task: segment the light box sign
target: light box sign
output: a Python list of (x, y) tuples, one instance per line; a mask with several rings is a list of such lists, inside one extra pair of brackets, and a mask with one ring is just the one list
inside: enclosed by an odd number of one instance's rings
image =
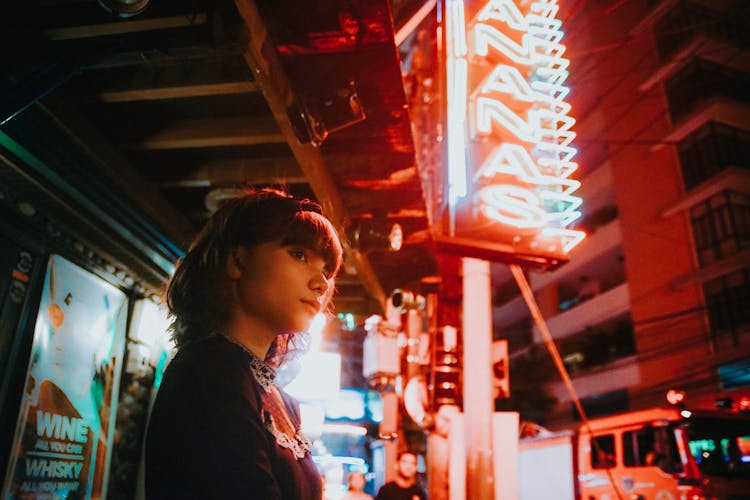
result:
[(86, 500), (106, 497), (108, 464), (112, 446), (126, 324), (127, 298), (123, 292), (61, 257), (52, 255), (49, 259), (41, 301), (35, 327), (30, 360), (3, 492), (2, 499), (75, 499)]
[(563, 57), (565, 50), (556, 0), (520, 1), (507, 0), (469, 1), (447, 0), (445, 10), (444, 56), (446, 84), (446, 145), (447, 185), (436, 240), (442, 249), (483, 258), (551, 267), (567, 260), (569, 251), (584, 238), (585, 233), (567, 227), (580, 217), (581, 199), (573, 194), (581, 184), (570, 177), (576, 169), (573, 126), (576, 121), (569, 115), (570, 105), (564, 101), (570, 89), (563, 85), (568, 75), (568, 60)]

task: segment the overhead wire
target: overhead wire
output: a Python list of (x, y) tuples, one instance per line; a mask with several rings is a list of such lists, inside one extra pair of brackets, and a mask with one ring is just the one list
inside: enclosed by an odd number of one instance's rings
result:
[[(589, 76), (582, 78), (579, 73), (572, 72), (570, 81), (575, 82), (576, 86), (580, 86), (594, 82), (622, 77), (632, 75), (632, 67), (614, 72)], [(695, 50), (697, 51), (671, 58), (667, 61), (662, 60), (658, 60), (651, 64), (642, 64), (638, 66), (639, 70), (657, 70), (668, 64), (680, 66), (683, 63), (692, 60), (695, 56), (698, 49)], [(718, 54), (722, 54), (727, 52), (727, 47), (718, 47), (708, 50), (700, 50), (699, 57), (711, 56)], [(730, 57), (724, 60), (725, 64), (733, 59), (742, 55), (743, 49), (735, 47)], [(706, 45), (702, 43), (701, 48)]]
[[(599, 58), (610, 57), (604, 53), (635, 43), (692, 31), (722, 22), (718, 19), (663, 32), (655, 35), (650, 31), (644, 30), (643, 34), (636, 36), (629, 35), (615, 42), (589, 48), (584, 52), (568, 54), (569, 60), (596, 53)], [(614, 157), (628, 146), (655, 145), (671, 145), (680, 141), (671, 141), (637, 138), (670, 112), (667, 106), (661, 108), (632, 133), (630, 138), (619, 140), (614, 139), (596, 140), (576, 140), (576, 144), (610, 144), (618, 147), (608, 152), (608, 157)], [(602, 130), (607, 131), (618, 125), (623, 118), (634, 111), (636, 104), (646, 99), (662, 98), (659, 85), (653, 85), (648, 92), (636, 93), (635, 98), (607, 104), (602, 108), (599, 101), (591, 106), (601, 111), (627, 105), (630, 105), (614, 118), (608, 120), (608, 125)], [(621, 73), (614, 73), (587, 78), (590, 73), (598, 69), (598, 64), (591, 64), (584, 73), (572, 77), (571, 81), (576, 85), (614, 78), (632, 73), (634, 68), (644, 69), (643, 61), (651, 55), (653, 51), (646, 51), (641, 58)], [(597, 22), (624, 6), (630, 0), (622, 0), (607, 9), (589, 23)], [(677, 64), (693, 58), (708, 42), (704, 40), (691, 54), (667, 61), (668, 63)], [(585, 3), (583, 0), (578, 0), (565, 18), (567, 22), (578, 13)], [(625, 82), (618, 79), (604, 91), (603, 95), (611, 94)], [(725, 57), (725, 62), (731, 61), (743, 50), (739, 48)], [(700, 55), (705, 56), (723, 52), (726, 48), (718, 48), (712, 51), (702, 51)], [(566, 36), (569, 40), (585, 30), (586, 24)], [(662, 67), (667, 62), (659, 61), (645, 69)], [(648, 233), (653, 236), (664, 237), (664, 234)]]
[[(712, 332), (704, 327), (686, 335), (682, 325), (687, 322), (695, 320), (694, 315), (703, 314), (706, 310), (706, 306), (698, 306), (675, 311), (661, 315), (655, 316), (639, 321), (632, 322), (633, 326), (645, 325), (647, 327), (636, 329), (641, 339), (644, 335), (648, 336), (655, 332), (663, 337), (669, 336), (669, 332), (679, 331), (679, 336), (675, 336), (674, 339), (664, 338), (660, 345), (645, 350), (636, 348), (634, 364), (666, 358), (675, 354), (674, 344), (671, 340), (679, 340), (681, 352), (695, 347), (706, 346), (713, 352), (716, 345), (723, 342), (737, 332), (730, 331)], [(563, 342), (573, 336), (554, 339), (558, 342)], [(661, 381), (658, 383), (663, 384), (668, 381)], [(537, 326), (542, 329), (537, 322)]]
[[(510, 264), (509, 267), (533, 318), (541, 332), (546, 346), (582, 421), (584, 427), (591, 441), (592, 447), (597, 454), (601, 455), (603, 451), (599, 443), (595, 438), (592, 428), (585, 412), (560, 354), (539, 308), (530, 286), (519, 264)], [(624, 500), (624, 496), (613, 475), (610, 468), (605, 468), (608, 479), (618, 499)]]
[[(650, 93), (654, 93), (660, 87), (654, 84), (648, 92), (634, 94), (635, 99), (628, 102), (624, 101), (613, 103), (608, 103), (602, 108), (600, 98), (592, 104), (590, 109), (596, 108), (601, 110), (628, 105), (618, 117), (608, 120), (608, 126), (604, 129), (605, 131), (619, 124), (620, 119), (635, 110), (636, 104), (647, 98)], [(655, 68), (663, 67), (667, 63), (680, 63), (694, 58), (696, 54), (703, 55), (713, 54), (714, 50), (703, 54), (701, 50), (709, 41), (705, 39), (690, 54), (674, 60), (666, 61), (659, 61), (655, 64)], [(623, 75), (632, 73), (634, 68), (643, 69), (642, 61), (651, 55), (651, 51), (644, 51), (644, 55), (626, 71), (623, 71)], [(604, 96), (611, 94), (626, 80), (618, 79), (614, 84), (600, 94)], [(725, 65), (743, 51), (740, 47), (722, 59), (721, 64)], [(663, 107), (659, 116), (655, 116), (647, 125), (651, 125), (660, 117), (669, 112), (669, 107)], [(575, 85), (580, 84), (582, 80), (580, 74), (572, 77), (570, 81)], [(636, 140), (631, 138), (621, 141), (622, 145), (635, 144)], [(668, 144), (665, 140), (647, 141), (648, 144)], [(695, 29), (694, 25), (682, 30), (677, 30), (673, 33)], [(591, 65), (587, 71), (594, 71), (599, 65)], [(644, 37), (651, 38), (656, 36), (647, 31)], [(718, 48), (714, 51), (718, 53), (724, 52), (724, 48)], [(643, 128), (634, 133), (633, 137), (644, 130)], [(667, 32), (660, 36), (665, 36), (672, 33)], [(658, 98), (662, 96), (658, 94), (652, 97)], [(622, 41), (631, 42), (632, 38)], [(606, 74), (606, 78), (613, 77)], [(585, 111), (581, 115), (586, 116)], [(614, 156), (611, 152), (609, 156)]]
[[(644, 30), (643, 34), (636, 36), (629, 35), (617, 41), (603, 45), (587, 48), (586, 52), (572, 53), (565, 54), (567, 58), (572, 61), (577, 58), (594, 53), (608, 52), (613, 50), (620, 49), (629, 44), (642, 41), (648, 41), (685, 32), (691, 32), (702, 27), (711, 26), (722, 21), (717, 19), (698, 24), (691, 25), (655, 34), (650, 31)], [(604, 11), (600, 16), (574, 31), (568, 34), (568, 41), (579, 33), (585, 31), (586, 27), (606, 17), (625, 4), (629, 0), (622, 0)], [(587, 74), (598, 69), (599, 64), (591, 64), (585, 71), (572, 77), (570, 81), (580, 85), (585, 82)], [(647, 50), (643, 57), (628, 69), (622, 72), (622, 76), (632, 73), (632, 68), (637, 67), (641, 70), (645, 69), (642, 62), (651, 53)], [(619, 80), (615, 85), (603, 93), (605, 95), (621, 84), (623, 80)], [(653, 66), (657, 68), (664, 65), (664, 61), (659, 61)], [(597, 78), (614, 78), (616, 75), (605, 75)], [(576, 12), (580, 7), (580, 1), (574, 6)], [(597, 54), (602, 57), (610, 57), (603, 54)], [(678, 59), (671, 63), (682, 61)], [(704, 40), (702, 46), (708, 42)], [(644, 97), (639, 94), (639, 98)]]

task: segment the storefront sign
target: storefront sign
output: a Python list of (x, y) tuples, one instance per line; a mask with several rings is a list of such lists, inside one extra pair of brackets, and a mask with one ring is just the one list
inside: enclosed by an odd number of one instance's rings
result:
[(472, 1), (448, 0), (446, 4), (445, 70), (447, 81), (447, 195), (448, 215), (442, 219), (438, 244), (469, 249), (468, 253), (501, 260), (530, 263), (548, 267), (567, 259), (569, 251), (585, 237), (583, 232), (567, 228), (580, 217), (581, 199), (573, 194), (581, 183), (569, 177), (576, 170), (573, 126), (575, 121), (569, 114), (571, 107), (564, 100), (570, 90), (563, 85), (567, 77), (569, 61), (563, 57), (561, 22), (557, 18), (557, 0), (539, 0), (527, 2), (508, 0)]
[(111, 446), (123, 349), (127, 303), (124, 293), (58, 256), (52, 256), (49, 262), (35, 330), (25, 388), (3, 492), (3, 499), (86, 499), (102, 497), (106, 492), (106, 468)]

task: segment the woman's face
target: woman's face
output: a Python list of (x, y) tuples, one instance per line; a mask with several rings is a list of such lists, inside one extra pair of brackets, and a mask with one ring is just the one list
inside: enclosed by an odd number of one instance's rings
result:
[(277, 241), (260, 244), (251, 248), (239, 247), (233, 257), (237, 266), (238, 274), (229, 273), (236, 286), (236, 301), (234, 307), (266, 326), (276, 334), (296, 333), (307, 329), (315, 315), (323, 310), (329, 296), (328, 291), (332, 285), (327, 277), (329, 273), (325, 260), (322, 256), (307, 248), (296, 246), (283, 246)]

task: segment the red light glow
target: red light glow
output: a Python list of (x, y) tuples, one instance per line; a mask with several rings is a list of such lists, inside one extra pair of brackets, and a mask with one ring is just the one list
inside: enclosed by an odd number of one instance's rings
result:
[(500, 260), (530, 260), (542, 264), (567, 259), (567, 253), (585, 237), (585, 233), (567, 227), (581, 216), (581, 199), (573, 195), (581, 183), (569, 177), (579, 166), (572, 160), (577, 151), (571, 144), (576, 134), (571, 130), (576, 121), (568, 115), (571, 108), (564, 100), (570, 90), (563, 85), (567, 77), (569, 61), (563, 57), (561, 21), (555, 17), (558, 11), (557, 0), (538, 0), (530, 2), (507, 0), (472, 1), (448, 0), (446, 4), (446, 38), (448, 198), (449, 210), (447, 238), (460, 245), (472, 240), (483, 240), (477, 245), (500, 254)]

